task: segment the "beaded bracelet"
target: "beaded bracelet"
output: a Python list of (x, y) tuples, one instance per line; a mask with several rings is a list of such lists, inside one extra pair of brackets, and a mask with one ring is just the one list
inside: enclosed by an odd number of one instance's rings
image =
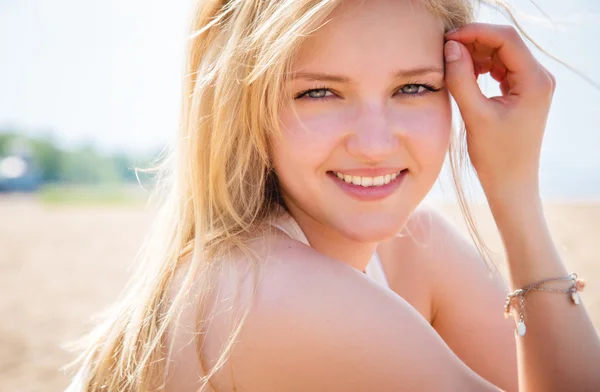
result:
[[(578, 292), (583, 291), (585, 285), (585, 281), (581, 279), (578, 279), (577, 274), (573, 273), (566, 277), (551, 278), (538, 281), (524, 288), (518, 290), (508, 295), (506, 301), (504, 309), (505, 317), (509, 317), (512, 304), (511, 303), (514, 298), (519, 298), (519, 321), (516, 327), (517, 332), (519, 336), (524, 336), (526, 332), (526, 326), (524, 320), (524, 313), (525, 297), (528, 292), (533, 290), (538, 291), (553, 292), (566, 293), (570, 295), (572, 301), (575, 305), (579, 305), (581, 301)], [(540, 286), (553, 281), (571, 281), (572, 283), (568, 289), (545, 288)]]

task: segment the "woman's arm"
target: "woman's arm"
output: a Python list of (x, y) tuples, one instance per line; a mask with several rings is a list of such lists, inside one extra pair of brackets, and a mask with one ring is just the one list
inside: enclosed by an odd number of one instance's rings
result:
[[(555, 86), (554, 77), (533, 57), (515, 29), (511, 27), (480, 24), (471, 24), (447, 35), (446, 52), (446, 82), (459, 107), (466, 126), (469, 155), (486, 195), (505, 247), (513, 288), (518, 289), (542, 279), (568, 275), (557, 253), (546, 224), (539, 195), (538, 177), (541, 146), (547, 117)], [(526, 313), (527, 334), (517, 338), (519, 379), (521, 391), (567, 390), (572, 391), (600, 390), (600, 342), (584, 307), (574, 305), (566, 294), (531, 292), (527, 294)], [(500, 84), (502, 96), (490, 98), (484, 96), (477, 85), (474, 68), (478, 74), (489, 72)]]
[[(526, 336), (517, 336), (520, 368), (520, 384), (523, 390), (551, 390), (600, 391), (600, 341), (586, 310), (582, 305), (576, 306), (572, 303), (568, 295), (534, 291), (529, 293), (526, 298), (525, 318), (527, 327)], [(543, 214), (541, 202), (536, 195), (525, 192), (518, 195), (507, 195), (500, 200), (493, 200), (490, 204), (504, 242), (514, 288), (520, 288), (542, 278), (565, 276), (569, 273), (560, 259), (553, 243)]]

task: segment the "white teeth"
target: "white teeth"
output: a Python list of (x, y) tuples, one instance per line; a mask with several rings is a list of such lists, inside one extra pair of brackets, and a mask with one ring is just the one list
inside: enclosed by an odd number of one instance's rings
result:
[(337, 177), (341, 179), (347, 183), (351, 183), (355, 185), (360, 185), (364, 187), (381, 186), (389, 183), (398, 177), (399, 173), (388, 174), (384, 176), (371, 177), (363, 176), (365, 177), (346, 175), (338, 172), (334, 172)]

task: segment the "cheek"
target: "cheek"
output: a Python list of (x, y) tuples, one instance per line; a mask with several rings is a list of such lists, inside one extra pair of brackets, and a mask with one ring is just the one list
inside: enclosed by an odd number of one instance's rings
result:
[(291, 110), (286, 110), (281, 113), (281, 135), (274, 144), (274, 156), (281, 161), (287, 161), (294, 159), (314, 168), (325, 162), (342, 140), (348, 123), (351, 118), (351, 113), (339, 110), (302, 110), (296, 117)]
[(445, 102), (440, 102), (439, 104), (429, 105), (414, 111), (408, 112), (403, 114), (401, 119), (396, 119), (402, 123), (399, 126), (403, 128), (404, 142), (404, 146), (411, 156), (421, 168), (430, 168), (438, 170), (438, 166), (442, 165), (448, 148), (452, 122), (450, 105)]

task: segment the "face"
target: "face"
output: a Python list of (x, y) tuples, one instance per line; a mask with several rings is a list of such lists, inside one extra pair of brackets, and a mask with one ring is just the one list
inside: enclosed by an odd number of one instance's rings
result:
[(281, 135), (273, 141), (272, 155), (286, 205), (299, 222), (333, 231), (351, 240), (362, 242), (378, 242), (399, 232), (411, 213), (431, 189), (440, 172), (448, 146), (451, 124), (450, 98), (444, 87), (443, 60), (443, 23), (413, 0), (348, 0), (332, 13), (330, 21), (314, 33), (303, 45), (294, 61), (292, 76), (286, 86), (285, 104), (280, 114)]

